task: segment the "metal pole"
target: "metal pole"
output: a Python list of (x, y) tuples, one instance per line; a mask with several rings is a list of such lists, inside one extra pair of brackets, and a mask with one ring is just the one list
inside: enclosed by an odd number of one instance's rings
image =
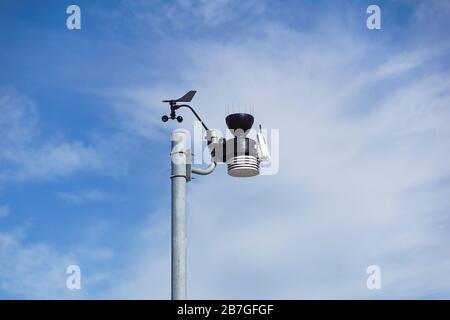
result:
[(186, 205), (186, 185), (187, 181), (186, 170), (187, 170), (186, 163), (187, 162), (186, 133), (181, 131), (173, 131), (172, 136), (171, 169), (171, 187), (172, 199), (171, 203), (172, 209), (172, 265), (171, 281), (172, 285), (172, 300), (184, 300), (187, 298), (186, 291), (187, 284), (186, 271), (187, 265), (186, 261), (187, 247)]

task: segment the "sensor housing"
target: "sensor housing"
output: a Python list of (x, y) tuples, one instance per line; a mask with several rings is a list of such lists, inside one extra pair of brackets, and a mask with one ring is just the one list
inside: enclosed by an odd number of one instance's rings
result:
[(219, 138), (216, 130), (210, 128), (206, 132), (206, 141), (214, 163), (226, 163), (229, 175), (235, 177), (251, 177), (260, 174), (260, 163), (266, 161), (270, 161), (270, 157), (267, 145), (261, 132), (257, 133), (257, 141), (247, 137), (253, 124), (254, 120), (252, 115), (245, 113), (235, 113), (227, 116), (225, 120), (228, 128), (235, 137), (230, 139)]
[(258, 175), (260, 170), (259, 169), (260, 162), (258, 158), (258, 154), (257, 143), (253, 140), (244, 136), (245, 137), (236, 136), (235, 138), (227, 140), (225, 149), (226, 151), (226, 161), (228, 169), (228, 175), (235, 177), (250, 177)]

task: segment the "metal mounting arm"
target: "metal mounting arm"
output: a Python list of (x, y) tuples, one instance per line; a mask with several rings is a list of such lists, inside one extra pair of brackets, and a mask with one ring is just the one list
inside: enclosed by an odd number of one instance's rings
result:
[(215, 170), (216, 166), (216, 162), (214, 161), (207, 166), (209, 167), (202, 169), (204, 168), (191, 167), (192, 174), (193, 173), (200, 175), (207, 175), (211, 173)]
[(200, 121), (205, 130), (209, 130), (207, 126), (205, 124), (201, 119), (194, 109), (189, 105), (185, 104), (181, 105), (177, 105), (171, 106), (171, 109), (176, 110), (182, 107), (189, 108), (197, 119)]

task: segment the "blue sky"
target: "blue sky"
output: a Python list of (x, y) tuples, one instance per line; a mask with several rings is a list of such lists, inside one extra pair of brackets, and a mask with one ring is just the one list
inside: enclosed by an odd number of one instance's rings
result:
[[(169, 139), (171, 130), (182, 127), (192, 130), (192, 117), (186, 113), (183, 124), (159, 122), (167, 111), (160, 101), (197, 88), (194, 105), (209, 126), (225, 131), (224, 114), (229, 105), (254, 105), (256, 121), (280, 132), (279, 174), (244, 180), (228, 177), (221, 167), (212, 176), (199, 178), (189, 184), (189, 297), (194, 298), (450, 298), (449, 212), (450, 208), (450, 129), (450, 49), (449, 45), (450, 7), (447, 1), (282, 1), (127, 1), (77, 1), (82, 17), (82, 29), (69, 31), (66, 27), (66, 1), (6, 1), (0, 3), (0, 298), (170, 298), (170, 230)], [(69, 264), (78, 264), (82, 271), (82, 291), (67, 290), (65, 269)], [(372, 292), (366, 288), (366, 266), (378, 264), (382, 271), (382, 290)], [(381, 6), (382, 30), (366, 29), (366, 7), (372, 3)]]

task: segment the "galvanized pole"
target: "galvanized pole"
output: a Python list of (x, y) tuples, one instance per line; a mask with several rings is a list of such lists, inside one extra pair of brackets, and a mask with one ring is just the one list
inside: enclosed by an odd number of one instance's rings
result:
[(186, 133), (181, 131), (173, 131), (172, 136), (171, 167), (171, 187), (172, 199), (171, 203), (172, 211), (172, 270), (171, 278), (172, 288), (172, 300), (185, 300), (187, 297), (187, 281), (186, 274), (187, 264), (186, 260), (187, 248), (186, 204), (187, 163)]

